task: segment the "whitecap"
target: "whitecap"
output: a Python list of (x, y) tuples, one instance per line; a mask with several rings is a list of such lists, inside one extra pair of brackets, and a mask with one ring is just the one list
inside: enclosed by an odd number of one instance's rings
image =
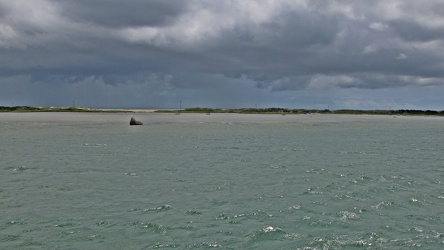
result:
[(340, 217), (344, 220), (359, 220), (360, 218), (361, 217), (357, 214), (352, 212), (346, 211), (341, 211), (339, 214), (343, 217)]
[(152, 208), (144, 209), (144, 212), (155, 211), (166, 211), (171, 209), (173, 208), (169, 205), (165, 204), (166, 205), (160, 205), (162, 206)]
[(261, 230), (264, 230), (262, 231), (266, 233), (270, 232), (274, 232), (278, 229), (271, 227), (273, 226), (268, 226), (266, 227), (265, 227)]
[(301, 209), (301, 205), (297, 204), (294, 205), (288, 208), (290, 210), (297, 210)]

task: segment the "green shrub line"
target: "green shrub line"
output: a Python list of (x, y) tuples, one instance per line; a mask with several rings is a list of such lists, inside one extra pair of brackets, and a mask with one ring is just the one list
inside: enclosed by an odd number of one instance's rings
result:
[[(250, 114), (280, 114), (284, 115), (289, 114), (338, 114), (361, 115), (414, 115), (437, 116), (444, 116), (444, 111), (426, 110), (410, 110), (406, 109), (394, 110), (358, 110), (348, 109), (332, 110), (326, 109), (322, 110), (312, 109), (299, 109), (277, 108), (251, 108), (229, 109), (205, 108), (195, 107), (197, 108), (189, 108), (177, 110), (154, 110), (158, 113), (174, 113), (178, 114), (183, 113), (204, 113), (208, 114), (215, 113), (227, 113)], [(99, 109), (80, 107), (44, 107), (22, 106), (6, 107), (8, 106), (0, 106), (0, 112), (90, 112), (123, 113), (138, 112), (130, 109)]]
[(284, 114), (282, 115), (291, 114), (339, 114), (362, 115), (423, 115), (444, 116), (444, 111), (424, 110), (408, 110), (404, 109), (396, 110), (355, 110), (349, 109), (333, 110), (323, 109), (325, 110), (307, 109), (298, 109), (276, 108), (252, 108), (230, 109), (223, 109), (201, 108), (187, 108), (180, 110), (158, 110), (155, 112), (170, 113), (208, 113), (206, 114), (215, 113), (228, 113), (251, 114)]
[(0, 106), (0, 112), (18, 112), (16, 113), (25, 112), (113, 112), (111, 113), (120, 112), (132, 112), (128, 110), (113, 110), (108, 110), (96, 109), (81, 107), (44, 107), (22, 106), (16, 106), (12, 107)]

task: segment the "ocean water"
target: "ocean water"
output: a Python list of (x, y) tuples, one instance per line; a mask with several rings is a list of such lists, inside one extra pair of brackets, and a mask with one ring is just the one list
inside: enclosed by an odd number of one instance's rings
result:
[[(0, 113), (0, 249), (327, 249), (444, 249), (444, 118), (434, 117), (342, 115), (310, 115), (170, 114), (145, 113), (127, 114), (87, 113)], [(131, 115), (144, 122), (144, 126), (128, 126)]]

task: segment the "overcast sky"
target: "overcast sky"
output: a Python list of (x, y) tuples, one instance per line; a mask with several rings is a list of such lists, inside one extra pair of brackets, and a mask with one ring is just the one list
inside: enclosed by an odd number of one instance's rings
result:
[(343, 0), (93, 0), (0, 0), (0, 106), (22, 105), (45, 106), (72, 106), (136, 108), (179, 108), (179, 102), (184, 107), (235, 108), (246, 107), (270, 107), (334, 109), (425, 109), (444, 110), (444, 0), (379, 0), (365, 1)]

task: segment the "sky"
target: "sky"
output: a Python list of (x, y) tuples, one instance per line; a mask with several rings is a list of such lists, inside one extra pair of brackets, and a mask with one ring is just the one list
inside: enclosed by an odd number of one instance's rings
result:
[(342, 0), (95, 0), (0, 0), (0, 106), (76, 106), (102, 108), (182, 108), (198, 107), (221, 108), (265, 108), (270, 107), (320, 109), (419, 109), (444, 110), (444, 0), (378, 0), (366, 1)]

